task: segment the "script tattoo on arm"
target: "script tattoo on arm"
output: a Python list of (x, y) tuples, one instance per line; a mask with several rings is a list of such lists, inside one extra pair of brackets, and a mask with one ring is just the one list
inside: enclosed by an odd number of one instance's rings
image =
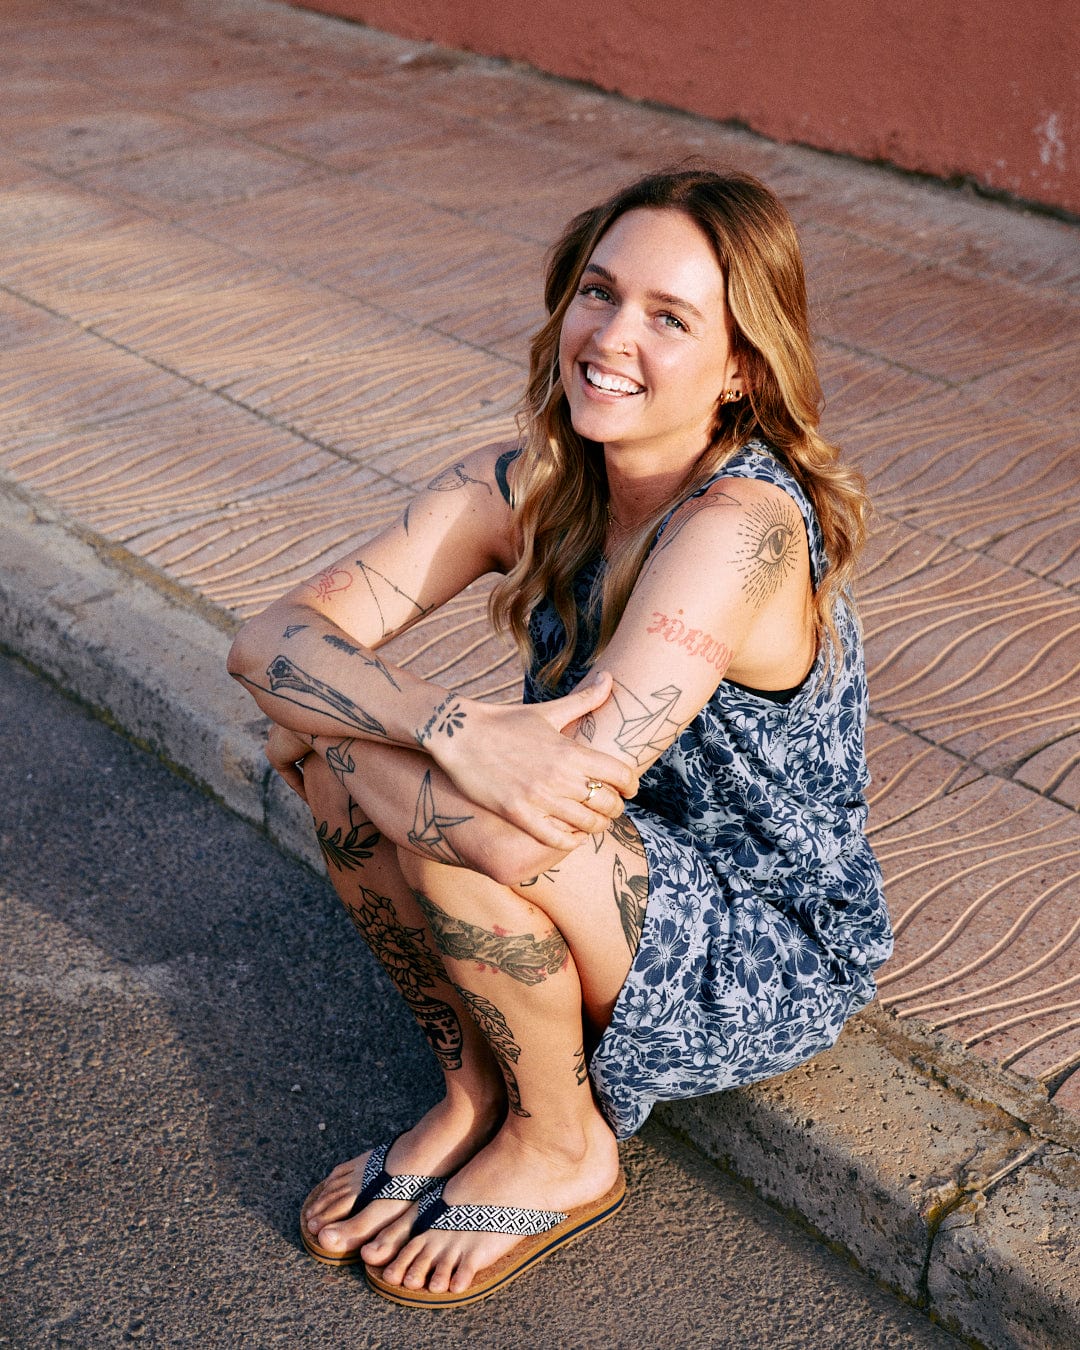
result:
[(332, 866), (339, 871), (359, 869), (365, 861), (373, 856), (374, 850), (381, 840), (381, 834), (372, 822), (365, 818), (357, 821), (356, 815), (363, 815), (355, 802), (350, 800), (348, 830), (341, 824), (330, 834), (330, 820), (316, 822), (317, 841), (328, 866)]
[(554, 930), (547, 938), (538, 939), (532, 934), (501, 934), (477, 926), (449, 914), (423, 893), (413, 890), (414, 895), (430, 927), (437, 947), (442, 954), (455, 960), (475, 962), (492, 970), (504, 973), (520, 983), (531, 986), (540, 983), (563, 968), (569, 955), (567, 945), (561, 934)]
[(797, 565), (804, 535), (801, 518), (793, 505), (775, 500), (770, 497), (753, 505), (739, 525), (741, 546), (736, 565), (743, 578), (743, 590), (756, 608), (773, 596)]
[(462, 1000), (491, 1049), (501, 1069), (506, 1085), (509, 1108), (513, 1114), (527, 1119), (532, 1114), (524, 1109), (516, 1077), (510, 1065), (518, 1063), (522, 1049), (516, 1042), (504, 1016), (498, 1008), (487, 999), (460, 986), (455, 986)]
[(323, 641), (331, 647), (348, 655), (359, 657), (363, 664), (379, 671), (394, 688), (400, 692), (400, 687), (387, 667), (378, 657), (353, 644), (337, 634), (323, 634)]
[(461, 729), (466, 719), (466, 711), (461, 707), (457, 694), (451, 693), (438, 704), (416, 736), (416, 741), (420, 747), (424, 747), (436, 732), (452, 738), (455, 731)]
[(442, 492), (454, 491), (464, 487), (471, 483), (484, 487), (490, 495), (493, 489), (490, 484), (469, 475), (466, 471), (463, 463), (459, 463), (443, 470), (427, 483), (427, 490)]
[(635, 954), (641, 937), (649, 890), (647, 873), (629, 873), (618, 854), (616, 854), (612, 876), (613, 891), (624, 936), (631, 954)]
[(471, 814), (455, 817), (439, 815), (436, 810), (431, 780), (431, 771), (427, 770), (424, 775), (414, 812), (414, 823), (407, 835), (408, 843), (419, 852), (433, 860), (453, 865), (463, 865), (460, 855), (446, 836), (446, 830), (471, 820)]
[(462, 1068), (462, 1032), (460, 1020), (453, 1006), (429, 992), (450, 984), (440, 958), (428, 949), (424, 929), (407, 927), (402, 923), (391, 900), (361, 886), (359, 903), (346, 902), (350, 917), (419, 1023), (441, 1067), (448, 1071)]
[[(703, 657), (722, 677), (732, 659), (732, 651), (726, 644), (697, 628), (688, 628), (683, 620), (677, 616), (673, 617), (658, 611), (653, 611), (651, 623), (646, 628), (646, 633), (659, 635), (668, 643), (684, 649), (691, 655)], [(679, 615), (684, 612), (680, 608)]]
[[(375, 737), (387, 739), (387, 732), (380, 722), (365, 711), (345, 694), (305, 671), (284, 654), (278, 654), (267, 669), (269, 684), (265, 689), (247, 680), (254, 687), (273, 694), (284, 701), (313, 712), (323, 714)], [(289, 697), (290, 693), (305, 697)]]

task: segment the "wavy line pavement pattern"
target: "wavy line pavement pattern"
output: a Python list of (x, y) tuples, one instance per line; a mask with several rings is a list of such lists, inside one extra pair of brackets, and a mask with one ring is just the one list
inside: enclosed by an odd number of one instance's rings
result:
[[(828, 401), (827, 430), (849, 447), (870, 481), (879, 520), (859, 581), (871, 672), (872, 829), (889, 884), (898, 948), (880, 983), (884, 1007), (939, 1028), (978, 1056), (1040, 1082), (1058, 1105), (1080, 1113), (1080, 405), (1075, 362), (1080, 319), (1080, 237), (1074, 227), (541, 77), (497, 63), (413, 44), (257, 0), (167, 0), (145, 7), (117, 0), (9, 1), (0, 17), (0, 341), (0, 474), (237, 619), (400, 514), (410, 491), (479, 442), (511, 435), (528, 334), (540, 315), (539, 277), (545, 247), (569, 214), (637, 171), (699, 153), (761, 174), (788, 202), (804, 237)], [(513, 660), (487, 631), (482, 584), (407, 637), (399, 657), (470, 692), (509, 699), (518, 685)]]

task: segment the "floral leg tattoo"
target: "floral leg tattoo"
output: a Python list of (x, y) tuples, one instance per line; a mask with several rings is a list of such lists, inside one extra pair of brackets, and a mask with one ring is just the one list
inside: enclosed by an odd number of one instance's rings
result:
[(561, 934), (555, 929), (548, 937), (538, 939), (532, 934), (502, 934), (485, 929), (450, 915), (420, 891), (414, 890), (414, 895), (430, 927), (437, 947), (443, 955), (459, 961), (474, 961), (493, 970), (497, 970), (526, 985), (536, 985), (563, 968), (568, 958), (568, 947)]
[(350, 800), (348, 830), (339, 825), (331, 834), (329, 820), (315, 821), (317, 841), (328, 866), (332, 866), (339, 871), (356, 869), (362, 866), (363, 862), (371, 858), (382, 836), (373, 823), (365, 818), (357, 820), (356, 815), (363, 817), (355, 802)]
[(424, 929), (402, 925), (390, 899), (361, 886), (359, 904), (346, 902), (352, 921), (388, 974), (421, 1027), (441, 1067), (448, 1071), (462, 1068), (462, 1031), (459, 1019), (452, 1006), (427, 992), (439, 982), (450, 983), (440, 960), (426, 945)]

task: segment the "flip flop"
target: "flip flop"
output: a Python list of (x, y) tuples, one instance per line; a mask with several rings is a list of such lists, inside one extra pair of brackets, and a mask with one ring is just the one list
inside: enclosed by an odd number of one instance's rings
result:
[(376, 1269), (365, 1264), (366, 1280), (376, 1293), (396, 1304), (412, 1307), (443, 1308), (463, 1307), (487, 1298), (555, 1251), (575, 1241), (587, 1231), (613, 1217), (625, 1200), (627, 1182), (621, 1168), (615, 1184), (603, 1197), (567, 1212), (524, 1209), (497, 1205), (447, 1204), (442, 1198), (442, 1184), (421, 1199), (419, 1214), (411, 1232), (414, 1237), (430, 1228), (457, 1231), (478, 1231), (521, 1235), (523, 1239), (498, 1260), (483, 1270), (468, 1289), (462, 1292), (433, 1292), (426, 1289), (414, 1290), (384, 1282)]
[[(385, 1159), (399, 1136), (394, 1139), (373, 1149), (365, 1165), (360, 1190), (348, 1212), (332, 1222), (343, 1222), (351, 1218), (372, 1201), (379, 1199), (391, 1199), (415, 1201), (441, 1189), (447, 1178), (407, 1174), (392, 1177), (385, 1169)], [(304, 1217), (308, 1206), (323, 1188), (324, 1182), (312, 1189), (301, 1208), (300, 1231), (302, 1243), (311, 1256), (322, 1263), (338, 1266), (352, 1264), (360, 1260), (360, 1246), (344, 1252), (332, 1252), (322, 1247), (308, 1231)]]

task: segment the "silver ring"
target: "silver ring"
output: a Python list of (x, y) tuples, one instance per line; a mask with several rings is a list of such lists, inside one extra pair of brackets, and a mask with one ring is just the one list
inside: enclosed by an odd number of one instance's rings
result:
[(604, 785), (602, 781), (592, 779), (587, 781), (587, 794), (581, 804), (588, 805), (596, 791), (600, 790)]

